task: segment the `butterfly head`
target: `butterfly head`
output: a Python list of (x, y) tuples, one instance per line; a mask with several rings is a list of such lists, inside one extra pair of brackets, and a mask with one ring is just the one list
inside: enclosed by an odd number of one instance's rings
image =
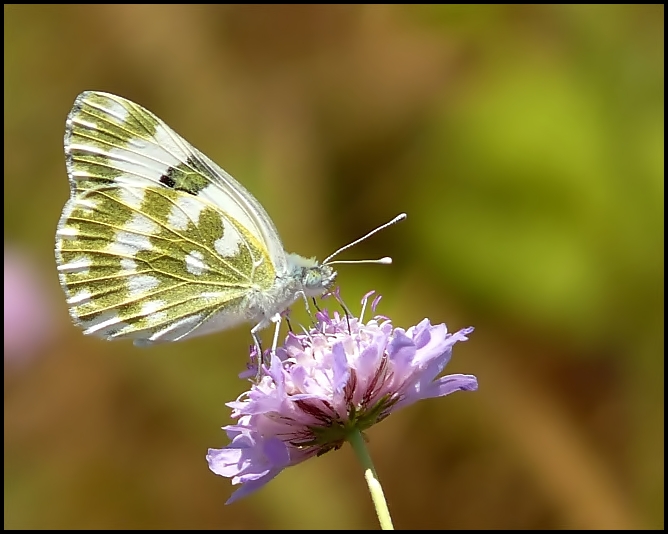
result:
[(321, 296), (330, 289), (333, 284), (337, 274), (335, 270), (330, 266), (326, 264), (322, 264), (313, 258), (305, 258), (296, 254), (289, 254), (288, 261), (292, 277), (301, 284), (301, 289), (307, 297), (317, 297)]
[(323, 261), (319, 262), (314, 258), (305, 258), (296, 254), (287, 254), (289, 277), (296, 285), (301, 286), (292, 289), (303, 293), (307, 297), (319, 297), (325, 294), (332, 286), (337, 274), (331, 265), (350, 263), (364, 263), (391, 264), (391, 258), (387, 257), (371, 260), (364, 260), (332, 261), (335, 256), (366, 239), (377, 232), (406, 218), (406, 214), (402, 213), (386, 223), (376, 228), (360, 238), (338, 249)]

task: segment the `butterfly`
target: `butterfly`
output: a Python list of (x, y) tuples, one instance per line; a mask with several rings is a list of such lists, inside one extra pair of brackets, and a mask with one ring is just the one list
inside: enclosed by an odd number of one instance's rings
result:
[[(275, 225), (258, 200), (228, 173), (182, 138), (155, 115), (132, 101), (112, 94), (87, 90), (78, 96), (67, 118), (64, 142), (70, 195), (57, 226), (55, 248), (57, 269), (73, 321), (87, 334), (108, 339), (133, 339), (136, 346), (175, 341), (223, 330), (248, 322), (253, 324), (251, 333), (259, 349), (258, 331), (275, 322), (274, 349), (282, 314), (295, 300), (321, 296), (331, 288), (337, 276), (330, 258), (362, 239), (336, 251), (322, 262), (285, 252)], [(406, 216), (402, 214), (368, 234), (364, 238)], [(389, 264), (389, 258), (372, 261)]]

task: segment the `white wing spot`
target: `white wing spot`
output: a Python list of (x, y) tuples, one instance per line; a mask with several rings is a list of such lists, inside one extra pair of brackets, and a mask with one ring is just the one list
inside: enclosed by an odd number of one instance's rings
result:
[(196, 314), (178, 320), (150, 336), (149, 340), (142, 340), (140, 343), (144, 345), (150, 344), (152, 342), (176, 341), (188, 335), (197, 327), (201, 320), (202, 316), (201, 314)]
[(223, 257), (229, 257), (237, 255), (241, 244), (243, 241), (241, 236), (234, 226), (229, 223), (224, 224), (224, 229), (223, 236), (214, 242), (214, 249)]
[(125, 204), (129, 207), (135, 210), (140, 210), (144, 199), (145, 194), (144, 190), (140, 188), (120, 187), (119, 190), (119, 200)]
[(128, 258), (124, 258), (120, 260), (120, 265), (123, 272), (123, 274), (130, 274), (136, 272), (137, 268), (137, 263), (133, 260)]
[(148, 235), (155, 235), (159, 233), (159, 225), (140, 213), (135, 213), (131, 219), (124, 225), (124, 229), (131, 232)]
[(124, 231), (119, 231), (116, 235), (116, 240), (109, 244), (106, 250), (114, 255), (123, 256), (133, 256), (138, 252), (142, 250), (152, 250), (153, 247), (150, 241), (149, 237)]
[(160, 282), (158, 278), (148, 275), (137, 275), (129, 278), (128, 283), (128, 289), (130, 296), (137, 297), (145, 295), (155, 288), (159, 286)]
[(151, 316), (150, 319), (153, 324), (157, 323), (163, 320), (167, 315), (167, 311), (160, 311), (166, 304), (166, 302), (161, 300), (157, 300), (153, 301), (150, 301), (143, 304), (139, 313), (144, 316)]
[(194, 275), (201, 275), (210, 268), (203, 262), (204, 256), (200, 251), (194, 250), (189, 252), (185, 259), (186, 267), (188, 272)]
[(69, 227), (62, 227), (57, 230), (57, 235), (61, 237), (68, 238), (70, 238), (77, 237), (79, 232), (77, 228)]
[(91, 173), (87, 171), (79, 170), (73, 170), (70, 172), (70, 176), (74, 179), (79, 178), (86, 178), (97, 177), (96, 173)]
[(95, 334), (106, 337), (114, 334), (123, 327), (128, 325), (122, 321), (116, 312), (107, 312), (102, 314), (98, 317), (90, 321), (85, 322), (84, 325), (87, 327), (84, 332), (85, 335)]
[(89, 271), (92, 264), (91, 259), (85, 256), (80, 256), (82, 257), (77, 258), (69, 263), (58, 265), (57, 269), (59, 272), (75, 274), (87, 274)]
[(82, 305), (87, 304), (90, 300), (92, 296), (91, 291), (84, 289), (73, 295), (67, 299), (68, 305)]
[(71, 128), (73, 124), (76, 124), (92, 130), (96, 130), (96, 126), (95, 124), (88, 121), (82, 119), (78, 117), (74, 117), (74, 118), (67, 121), (67, 125)]
[[(93, 145), (85, 144), (70, 143), (69, 147), (71, 151), (81, 152), (98, 155), (106, 156), (110, 153), (106, 149), (98, 147)], [(80, 123), (78, 120), (74, 122)], [(94, 125), (92, 129), (96, 129)]]
[(89, 214), (97, 209), (97, 204), (94, 200), (81, 198), (79, 198), (74, 201), (75, 206), (83, 210), (84, 214)]
[(168, 225), (172, 228), (179, 231), (186, 230), (190, 221), (197, 227), (201, 211), (206, 207), (205, 203), (190, 195), (180, 195), (171, 209), (168, 220)]

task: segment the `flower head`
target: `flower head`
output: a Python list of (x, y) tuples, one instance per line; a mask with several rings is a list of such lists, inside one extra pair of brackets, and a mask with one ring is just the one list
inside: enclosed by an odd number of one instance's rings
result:
[(43, 281), (35, 265), (28, 256), (11, 247), (5, 247), (4, 254), (4, 361), (18, 365), (27, 363), (45, 347), (53, 336), (54, 330), (50, 315), (51, 302), (48, 295), (43, 286)]
[[(453, 344), (467, 339), (473, 328), (466, 328), (451, 335), (444, 324), (431, 325), (427, 318), (407, 330), (393, 327), (389, 319), (378, 315), (365, 323), (362, 318), (370, 293), (363, 298), (363, 309), (359, 319), (323, 311), (317, 313), (315, 326), (303, 334), (289, 333), (284, 344), (269, 356), (269, 365), (261, 369), (260, 380), (235, 401), (229, 404), (238, 423), (224, 427), (232, 442), (223, 449), (209, 449), (207, 460), (213, 473), (232, 478), (233, 484), (243, 484), (229, 499), (228, 503), (246, 495), (265, 484), (285, 468), (342, 446), (352, 431), (363, 431), (399, 409), (422, 399), (443, 396), (459, 390), (477, 390), (477, 380), (474, 376), (457, 374), (437, 377), (451, 358)], [(371, 305), (375, 312), (379, 297)]]

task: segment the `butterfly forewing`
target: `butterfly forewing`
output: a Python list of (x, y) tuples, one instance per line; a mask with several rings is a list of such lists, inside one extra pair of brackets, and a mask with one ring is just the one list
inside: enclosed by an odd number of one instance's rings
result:
[(258, 202), (235, 181), (152, 114), (134, 103), (112, 95), (88, 92), (79, 96), (67, 121), (65, 147), (71, 194), (59, 224), (56, 239), (56, 253), (60, 278), (66, 293), (72, 317), (88, 333), (107, 338), (135, 338), (139, 344), (173, 340), (230, 326), (246, 319), (243, 301), (250, 290), (266, 291), (274, 284), (278, 260), (271, 255), (266, 239), (274, 239), (275, 229), (263, 210), (257, 215)]

